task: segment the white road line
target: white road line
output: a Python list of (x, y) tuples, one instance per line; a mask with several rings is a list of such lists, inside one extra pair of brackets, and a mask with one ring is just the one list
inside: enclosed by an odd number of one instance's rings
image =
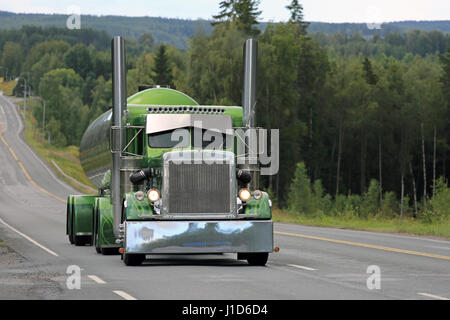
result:
[(318, 269), (315, 269), (303, 266), (292, 264), (288, 264), (288, 266), (296, 268), (305, 270), (310, 271), (315, 271)]
[(99, 284), (105, 284), (107, 283), (100, 278), (94, 275), (88, 275), (88, 277), (94, 281)]
[(425, 293), (418, 293), (416, 294), (431, 298), (441, 300), (450, 300), (449, 298), (447, 298), (431, 294)]
[(16, 229), (5, 222), (0, 218), (0, 222), (11, 230), (15, 232), (23, 237), (35, 245), (39, 247), (45, 251), (57, 257), (58, 257), (58, 254), (57, 254), (51, 250), (40, 244), (28, 236), (21, 232)]
[(114, 291), (112, 291), (116, 294), (120, 296), (126, 300), (137, 300), (137, 299), (126, 293), (122, 291), (118, 290)]

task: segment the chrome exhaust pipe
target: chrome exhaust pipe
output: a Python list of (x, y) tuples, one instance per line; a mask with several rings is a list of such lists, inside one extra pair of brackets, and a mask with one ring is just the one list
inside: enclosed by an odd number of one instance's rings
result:
[(254, 190), (259, 189), (260, 171), (258, 156), (258, 135), (256, 127), (256, 81), (257, 67), (258, 45), (258, 41), (254, 39), (250, 39), (245, 42), (244, 49), (244, 77), (243, 100), (244, 115), (243, 120), (247, 138), (247, 143), (245, 147), (246, 160), (244, 165), (240, 167), (251, 175), (250, 188)]
[(250, 128), (254, 128), (256, 124), (256, 114), (255, 110), (256, 106), (256, 79), (257, 63), (258, 43), (256, 39), (250, 39), (245, 42), (244, 51), (244, 85), (243, 96), (244, 118), (244, 123), (245, 127)]
[(113, 101), (112, 124), (113, 127), (119, 128), (119, 133), (117, 137), (116, 145), (120, 147), (120, 152), (112, 152), (113, 162), (111, 176), (111, 200), (113, 209), (114, 225), (114, 233), (117, 239), (120, 235), (120, 227), (122, 216), (122, 205), (121, 182), (121, 159), (123, 147), (122, 117), (126, 108), (126, 64), (125, 43), (123, 38), (119, 36), (115, 36), (112, 40), (112, 71), (113, 93)]

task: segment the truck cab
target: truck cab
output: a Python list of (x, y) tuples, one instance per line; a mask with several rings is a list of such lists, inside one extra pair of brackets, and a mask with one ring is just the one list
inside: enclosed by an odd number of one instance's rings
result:
[[(99, 189), (99, 197), (72, 196), (69, 201), (73, 216), (67, 219), (83, 222), (73, 225), (88, 226), (85, 230), (68, 230), (69, 237), (76, 240), (78, 235), (92, 234), (85, 243), (94, 245), (99, 253), (120, 252), (126, 265), (136, 265), (142, 263), (147, 255), (153, 254), (212, 253), (237, 253), (239, 259), (247, 259), (251, 264), (262, 265), (266, 263), (268, 255), (273, 249), (273, 228), (271, 218), (271, 203), (267, 193), (249, 187), (251, 176), (238, 166), (238, 137), (234, 131), (242, 127), (243, 108), (234, 106), (200, 106), (193, 99), (178, 91), (167, 88), (153, 88), (139, 92), (128, 99), (121, 133), (125, 141), (121, 159), (121, 172), (122, 216), (119, 236), (113, 233), (113, 216), (110, 196), (111, 182), (111, 153), (113, 149), (111, 124), (112, 110), (108, 111), (91, 124), (83, 138), (80, 150), (81, 163), (88, 176)], [(81, 199), (93, 204), (91, 216), (84, 211), (83, 218), (76, 205)], [(90, 229), (87, 220), (92, 221)]]
[(191, 254), (236, 253), (238, 259), (245, 259), (252, 265), (265, 265), (273, 248), (273, 225), (271, 219), (271, 204), (268, 194), (259, 190), (259, 168), (257, 163), (258, 155), (252, 146), (259, 145), (254, 131), (256, 64), (257, 40), (249, 39), (245, 45), (245, 61), (243, 107), (229, 106), (202, 106), (186, 94), (169, 88), (157, 87), (145, 89), (126, 99), (125, 45), (122, 37), (114, 37), (112, 41), (113, 91), (113, 108), (94, 120), (85, 132), (80, 145), (80, 161), (88, 177), (98, 188), (98, 195), (69, 196), (67, 203), (67, 222), (66, 231), (70, 242), (78, 246), (93, 245), (98, 253), (109, 254), (120, 253), (125, 265), (140, 265), (148, 255), (161, 254)]

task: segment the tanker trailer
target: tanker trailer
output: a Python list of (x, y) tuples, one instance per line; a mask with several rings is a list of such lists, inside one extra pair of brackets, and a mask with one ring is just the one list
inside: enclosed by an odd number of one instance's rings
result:
[(245, 58), (244, 108), (237, 106), (203, 106), (182, 92), (159, 86), (143, 90), (126, 99), (125, 55), (124, 40), (120, 37), (114, 37), (112, 41), (113, 89), (113, 107), (90, 124), (83, 136), (80, 148), (80, 158), (82, 166), (88, 177), (98, 188), (98, 195), (69, 196), (67, 203), (67, 219), (66, 230), (70, 243), (79, 246), (93, 245), (99, 254), (120, 254), (125, 265), (140, 265), (148, 255), (165, 254), (201, 254), (236, 253), (239, 260), (247, 260), (250, 265), (265, 265), (269, 255), (273, 250), (273, 229), (270, 198), (267, 193), (258, 190), (259, 176), (258, 165), (237, 160), (244, 154), (258, 155), (244, 146), (244, 153), (238, 150), (235, 143), (239, 138), (235, 131), (246, 132), (254, 127), (254, 119), (257, 41), (251, 39), (246, 42), (244, 54)]

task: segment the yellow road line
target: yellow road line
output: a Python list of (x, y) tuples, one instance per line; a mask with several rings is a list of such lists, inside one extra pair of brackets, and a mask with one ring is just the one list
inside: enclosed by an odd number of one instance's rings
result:
[(123, 291), (118, 290), (114, 290), (116, 291), (112, 291), (116, 294), (122, 297), (123, 299), (128, 300), (137, 300), (137, 299)]
[(450, 299), (443, 297), (431, 294), (425, 293), (416, 293), (419, 295), (435, 299), (440, 300), (450, 300)]
[(94, 275), (88, 275), (89, 278), (99, 284), (105, 284), (107, 283), (100, 278)]
[(381, 246), (374, 245), (361, 243), (352, 242), (343, 240), (339, 240), (307, 235), (294, 233), (280, 232), (276, 231), (273, 233), (280, 235), (290, 236), (302, 238), (318, 240), (336, 243), (373, 249), (406, 254), (426, 257), (446, 260), (450, 260), (450, 256), (446, 256), (440, 255), (421, 252), (401, 249)]
[(64, 203), (67, 203), (67, 201), (49, 192), (34, 182), (25, 168), (16, 155), (13, 150), (6, 141), (1, 133), (0, 134), (0, 138), (5, 145), (8, 149), (19, 166), (23, 172), (26, 178), (38, 189), (49, 196), (55, 199)]

